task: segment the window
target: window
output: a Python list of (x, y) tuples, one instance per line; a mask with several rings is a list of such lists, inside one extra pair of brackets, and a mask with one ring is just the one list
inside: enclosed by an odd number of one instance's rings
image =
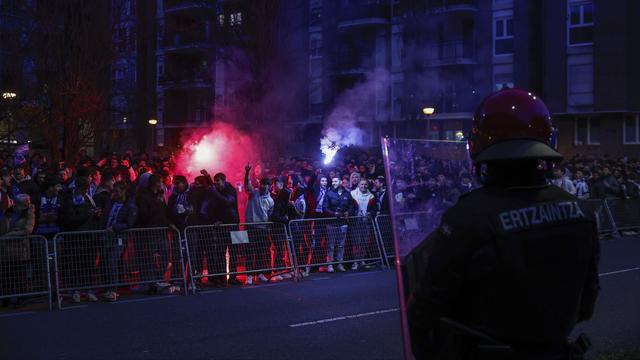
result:
[(310, 45), (309, 43), (310, 51), (310, 57), (318, 57), (322, 55), (322, 34), (320, 33), (312, 33), (310, 36)]
[(495, 74), (494, 77), (494, 81), (495, 91), (514, 87), (513, 80), (513, 75), (510, 73), (506, 73), (502, 74)]
[(584, 2), (580, 3), (570, 4), (568, 11), (568, 45), (571, 46), (588, 45), (593, 43), (593, 2)]
[(221, 27), (225, 25), (225, 15), (223, 14), (219, 14), (218, 17), (218, 23), (220, 27), (221, 25)]
[(496, 17), (494, 20), (494, 55), (504, 55), (513, 54), (513, 22), (512, 15), (507, 16)]
[(230, 15), (230, 26), (237, 26), (242, 25), (242, 13), (238, 12)]
[(311, 82), (309, 86), (309, 100), (311, 104), (318, 104), (322, 103), (323, 99), (322, 98), (322, 82), (320, 79), (316, 79), (312, 81)]
[(319, 24), (321, 20), (322, 10), (322, 4), (320, 0), (312, 0), (310, 3), (310, 23), (311, 25), (315, 25)]
[(600, 145), (600, 118), (577, 118), (575, 121), (575, 145)]
[(626, 116), (623, 127), (623, 144), (640, 144), (640, 115), (633, 116)]

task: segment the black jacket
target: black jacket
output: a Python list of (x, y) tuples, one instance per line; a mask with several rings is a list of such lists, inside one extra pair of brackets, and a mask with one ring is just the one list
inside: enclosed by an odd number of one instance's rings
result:
[(225, 187), (219, 192), (215, 187), (211, 187), (210, 192), (211, 205), (210, 209), (214, 222), (220, 222), (224, 224), (237, 224), (240, 222), (239, 217), (237, 199), (237, 192), (233, 185), (228, 182), (225, 182)]
[(354, 200), (351, 196), (349, 191), (342, 189), (342, 194), (337, 190), (330, 188), (325, 195), (323, 206), (323, 210), (326, 216), (335, 217), (336, 212), (341, 213), (347, 213), (349, 217), (355, 214)]
[[(138, 209), (134, 201), (127, 200), (123, 205), (116, 217), (115, 223), (112, 225), (114, 232), (119, 232), (127, 230), (135, 227), (137, 221), (138, 213)], [(106, 204), (101, 218), (101, 228), (106, 229), (107, 224), (114, 202), (109, 199)]]
[(136, 198), (136, 205), (138, 208), (138, 215), (137, 226), (150, 228), (153, 227), (167, 227), (169, 224), (167, 207), (164, 201), (162, 193), (155, 194), (147, 188), (141, 188)]
[(425, 253), (410, 253), (411, 259), (426, 258), (426, 268), (415, 273), (420, 280), (413, 293), (409, 314), (414, 352), (423, 356), (427, 340), (441, 329), (438, 325), (440, 317), (448, 317), (487, 334), (518, 349), (545, 348), (564, 343), (577, 322), (589, 319), (592, 315), (599, 287), (598, 278), (599, 242), (594, 212), (589, 204), (554, 186), (541, 186), (525, 188), (511, 188), (491, 187), (475, 190), (460, 197), (458, 203), (444, 213), (440, 227), (419, 246)]
[[(182, 230), (187, 226), (196, 224), (195, 217), (196, 217), (193, 211), (187, 211), (186, 207), (193, 207), (192, 200), (192, 193), (188, 190), (183, 193), (179, 193), (174, 189), (168, 201), (169, 221), (177, 227)], [(180, 213), (179, 214), (177, 210), (178, 200), (181, 195), (184, 195), (184, 203), (182, 204), (185, 208), (184, 212)]]

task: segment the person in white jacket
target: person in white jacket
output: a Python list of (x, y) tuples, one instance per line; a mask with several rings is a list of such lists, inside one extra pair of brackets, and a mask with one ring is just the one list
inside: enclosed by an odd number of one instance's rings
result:
[(559, 187), (569, 193), (575, 196), (576, 192), (575, 187), (573, 183), (569, 178), (565, 176), (563, 170), (559, 168), (553, 168), (553, 178), (551, 182), (554, 185)]
[(356, 213), (357, 217), (352, 231), (352, 237), (353, 255), (354, 261), (351, 268), (353, 270), (357, 270), (359, 266), (365, 266), (364, 259), (366, 256), (366, 252), (365, 248), (369, 238), (369, 220), (367, 217), (376, 205), (375, 196), (369, 190), (369, 183), (366, 179), (362, 179), (358, 182), (358, 186), (355, 190), (351, 191), (351, 196), (354, 200), (356, 204)]

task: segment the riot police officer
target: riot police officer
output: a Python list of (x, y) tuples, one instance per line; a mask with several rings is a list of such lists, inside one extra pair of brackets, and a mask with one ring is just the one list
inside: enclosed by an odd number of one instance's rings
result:
[(466, 194), (442, 216), (441, 226), (423, 242), (427, 260), (425, 270), (418, 274), (419, 281), (409, 299), (409, 321), (414, 355), (418, 358), (441, 359), (571, 359), (576, 347), (566, 341), (577, 322), (588, 320), (592, 315), (599, 287), (598, 274), (599, 244), (595, 214), (586, 203), (557, 187), (548, 185), (545, 180), (546, 168), (563, 157), (550, 146), (552, 131), (551, 117), (546, 105), (532, 93), (518, 89), (507, 89), (489, 95), (477, 108), (468, 142), (470, 154), (483, 187)]

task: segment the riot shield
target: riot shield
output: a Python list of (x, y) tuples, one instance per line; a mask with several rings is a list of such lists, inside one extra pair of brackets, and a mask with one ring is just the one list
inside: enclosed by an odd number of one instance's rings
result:
[(406, 301), (415, 288), (420, 277), (424, 273), (430, 244), (427, 238), (440, 224), (442, 213), (455, 204), (460, 196), (476, 187), (466, 142), (398, 139), (382, 138), (382, 146), (388, 189), (390, 214), (377, 216), (376, 223), (387, 257), (393, 259), (398, 275), (398, 285), (403, 324), (405, 358), (412, 358), (409, 343), (409, 335), (406, 318)]

